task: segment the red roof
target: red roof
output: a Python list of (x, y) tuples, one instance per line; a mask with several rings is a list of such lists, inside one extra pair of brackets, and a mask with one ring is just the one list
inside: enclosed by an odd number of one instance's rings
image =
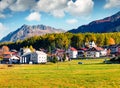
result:
[(94, 47), (92, 48), (91, 48), (87, 51), (103, 51), (104, 49), (100, 47)]
[(72, 51), (76, 51), (78, 50), (72, 47), (69, 49)]
[(86, 50), (88, 49), (86, 48), (81, 48), (79, 50), (87, 51)]
[(57, 52), (64, 52), (64, 50), (60, 49), (58, 49)]
[(95, 47), (96, 50), (100, 51), (105, 50), (103, 48), (99, 47)]
[(7, 54), (11, 55), (13, 53), (9, 52), (5, 52), (2, 54)]

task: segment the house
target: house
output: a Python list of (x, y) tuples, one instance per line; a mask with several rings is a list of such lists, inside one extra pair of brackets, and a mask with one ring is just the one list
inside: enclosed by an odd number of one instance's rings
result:
[(70, 47), (67, 52), (70, 59), (73, 58), (77, 58), (78, 57), (78, 53), (77, 49), (73, 48), (75, 47)]
[(85, 47), (86, 46), (90, 48), (97, 47), (94, 41), (87, 43), (85, 43)]
[(62, 61), (63, 57), (64, 57), (65, 51), (62, 49), (56, 49), (55, 53), (56, 57), (57, 55), (58, 61)]
[(89, 43), (89, 47), (91, 48), (96, 47), (96, 45), (94, 41), (90, 42)]
[(20, 63), (27, 64), (31, 63), (30, 62), (38, 64), (36, 63), (46, 63), (47, 61), (47, 54), (41, 51), (34, 51), (36, 52), (31, 52), (23, 54), (21, 60), (20, 58)]
[(12, 54), (11, 52), (4, 52), (3, 54), (3, 58), (2, 62), (5, 63), (9, 63), (9, 59), (11, 58)]
[(36, 52), (32, 53), (31, 57), (31, 61), (33, 61), (33, 63), (46, 63), (47, 61), (47, 54), (41, 51), (34, 51)]
[(78, 57), (85, 57), (85, 53), (87, 50), (87, 48), (81, 48), (79, 49), (78, 50)]
[(120, 55), (120, 44), (115, 44), (117, 45), (110, 45), (109, 47), (111, 55), (112, 54), (116, 55)]
[(18, 56), (18, 51), (14, 49), (11, 50), (12, 54), (12, 55), (17, 56)]
[(94, 48), (89, 48), (86, 52), (86, 57), (97, 57), (106, 56), (107, 54), (107, 50), (100, 47), (92, 47)]
[(31, 53), (32, 51), (28, 48), (21, 48), (19, 54), (20, 56), (24, 54)]
[(12, 64), (16, 64), (17, 63), (18, 64), (20, 60), (20, 57), (14, 55), (9, 58), (9, 63)]

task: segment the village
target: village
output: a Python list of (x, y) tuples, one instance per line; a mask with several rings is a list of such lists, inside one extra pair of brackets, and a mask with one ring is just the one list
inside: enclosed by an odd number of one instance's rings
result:
[(53, 59), (56, 58), (56, 61), (61, 61), (61, 62), (65, 61), (69, 61), (74, 59), (93, 58), (93, 59), (95, 58), (110, 57), (110, 56), (114, 57), (120, 55), (120, 44), (110, 45), (111, 46), (98, 47), (94, 42), (94, 41), (87, 43), (86, 45), (90, 47), (84, 47), (77, 49), (73, 48), (75, 47), (70, 47), (66, 50), (62, 49), (58, 49), (58, 48), (52, 51), (50, 52), (52, 53), (45, 52), (47, 51), (43, 49), (37, 50), (33, 49), (32, 51), (31, 49), (27, 47), (28, 48), (20, 48), (20, 50), (18, 51), (14, 49), (9, 50), (9, 47), (5, 46), (1, 47), (0, 52), (0, 58), (3, 58), (0, 60), (0, 64), (40, 64), (40, 63), (44, 64), (48, 62), (53, 62)]

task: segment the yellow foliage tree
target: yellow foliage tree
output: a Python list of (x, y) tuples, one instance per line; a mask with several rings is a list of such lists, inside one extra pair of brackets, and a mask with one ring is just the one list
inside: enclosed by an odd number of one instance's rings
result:
[(30, 47), (29, 47), (32, 52), (36, 51), (35, 50), (31, 44)]

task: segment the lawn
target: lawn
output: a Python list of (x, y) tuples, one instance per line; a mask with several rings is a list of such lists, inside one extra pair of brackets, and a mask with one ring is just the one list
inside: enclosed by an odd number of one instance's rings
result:
[[(69, 62), (60, 62), (55, 64), (51, 63), (35, 65), (14, 65), (11, 67), (6, 66), (8, 65), (0, 65), (0, 88), (120, 88), (120, 64), (103, 64), (104, 59), (89, 59), (87, 60), (73, 60)], [(83, 62), (83, 64), (78, 64), (78, 62)]]

